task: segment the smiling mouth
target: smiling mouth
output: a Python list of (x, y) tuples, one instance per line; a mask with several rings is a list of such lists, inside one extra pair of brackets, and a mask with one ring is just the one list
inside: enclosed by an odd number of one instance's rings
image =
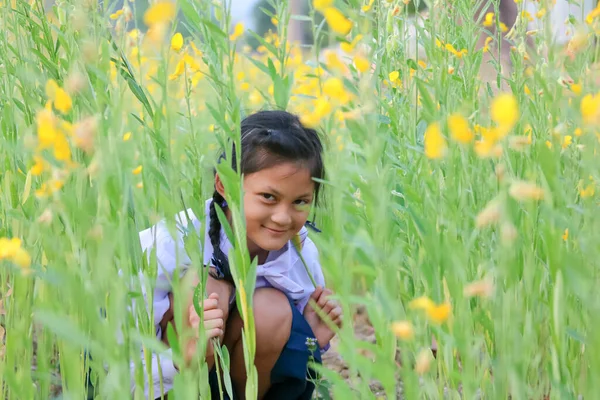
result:
[(264, 227), (264, 228), (273, 233), (278, 234), (282, 234), (288, 231), (284, 230), (278, 230), (266, 227)]

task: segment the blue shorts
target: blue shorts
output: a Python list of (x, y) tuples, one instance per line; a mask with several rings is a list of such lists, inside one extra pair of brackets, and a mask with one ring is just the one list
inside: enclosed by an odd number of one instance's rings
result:
[[(307, 341), (317, 342), (310, 326), (290, 299), (290, 304), (293, 316), (290, 336), (277, 361), (271, 373), (271, 386), (264, 399), (269, 400), (277, 400), (281, 399), (292, 400), (310, 400), (315, 387), (312, 381), (317, 378), (317, 374), (308, 365), (310, 360), (317, 363), (322, 363), (321, 354), (317, 343), (315, 351), (311, 351), (308, 346)], [(217, 375), (214, 367), (209, 377), (212, 399), (220, 399), (219, 393)], [(222, 397), (226, 400), (234, 400), (238, 398), (234, 389), (233, 399), (230, 399), (224, 392)]]

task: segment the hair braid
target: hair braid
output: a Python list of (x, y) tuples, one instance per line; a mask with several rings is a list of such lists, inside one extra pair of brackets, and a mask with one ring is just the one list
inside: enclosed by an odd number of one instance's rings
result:
[(233, 284), (234, 282), (227, 257), (221, 249), (220, 246), (221, 226), (216, 209), (215, 204), (219, 204), (220, 207), (225, 200), (216, 190), (213, 194), (213, 200), (210, 206), (209, 219), (210, 217), (209, 236), (213, 249), (213, 255), (211, 261), (212, 265), (216, 268), (216, 271), (211, 270), (209, 275), (218, 280), (225, 280)]

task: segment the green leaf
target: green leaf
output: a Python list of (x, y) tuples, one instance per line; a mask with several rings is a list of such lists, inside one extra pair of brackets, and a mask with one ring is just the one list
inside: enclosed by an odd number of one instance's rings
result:
[(424, 109), (428, 114), (431, 119), (435, 114), (435, 105), (430, 95), (426, 85), (424, 81), (419, 78), (415, 78), (415, 79), (424, 108)]
[(72, 345), (76, 345), (87, 350), (99, 358), (105, 358), (107, 355), (103, 348), (96, 342), (90, 339), (89, 335), (83, 332), (75, 323), (71, 321), (70, 317), (66, 315), (60, 315), (48, 310), (40, 310), (35, 311), (34, 319), (43, 325), (60, 338), (68, 342)]
[(234, 241), (234, 237), (232, 229), (227, 219), (219, 204), (215, 204), (215, 210), (218, 216), (219, 222), (220, 220), (221, 225), (225, 231), (227, 237), (229, 241), (233, 243)]

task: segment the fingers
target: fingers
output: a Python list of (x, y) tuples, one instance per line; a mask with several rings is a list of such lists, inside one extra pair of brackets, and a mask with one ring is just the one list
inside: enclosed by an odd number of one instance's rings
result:
[(209, 339), (218, 338), (222, 338), (224, 333), (222, 329), (218, 328), (214, 328), (207, 331), (207, 338)]
[(342, 325), (343, 319), (342, 308), (339, 306), (337, 306), (331, 310), (328, 314), (328, 316), (337, 327), (341, 327)]
[(333, 294), (333, 292), (329, 289), (323, 289), (319, 296), (317, 301), (317, 305), (322, 309), (325, 307), (329, 299), (329, 296)]
[(323, 291), (324, 290), (323, 287), (319, 286), (318, 285), (315, 289), (315, 291), (311, 294), (310, 298), (316, 301), (317, 302)]
[(208, 298), (204, 300), (203, 304), (203, 308), (205, 311), (213, 309), (216, 309), (218, 306), (218, 296), (216, 293), (212, 293)]

